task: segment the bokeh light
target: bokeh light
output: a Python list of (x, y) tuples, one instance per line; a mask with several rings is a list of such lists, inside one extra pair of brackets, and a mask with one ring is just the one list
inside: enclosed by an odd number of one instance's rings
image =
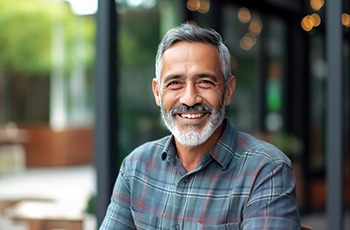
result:
[(245, 50), (249, 50), (253, 48), (252, 47), (256, 44), (256, 38), (253, 33), (248, 32), (250, 33), (247, 33), (241, 38), (240, 43), (241, 48)]
[(200, 3), (199, 9), (197, 10), (199, 13), (203, 13), (203, 14), (208, 12), (210, 8), (210, 1), (208, 0), (201, 0)]
[(342, 15), (342, 25), (347, 26), (345, 27), (350, 27), (350, 14), (344, 13)]
[(324, 6), (324, 0), (310, 0), (310, 5), (313, 10), (318, 11)]
[(313, 27), (316, 27), (320, 25), (321, 23), (321, 19), (319, 15), (315, 13), (313, 13), (310, 17), (311, 22), (313, 25)]
[(263, 24), (261, 20), (258, 16), (255, 16), (251, 22), (250, 23), (249, 27), (249, 31), (255, 35), (259, 35), (261, 32), (263, 28)]
[(238, 11), (238, 15), (237, 15), (240, 22), (244, 23), (248, 23), (251, 19), (251, 14), (249, 10), (250, 9), (248, 9), (244, 7), (240, 8)]
[(303, 30), (307, 31), (311, 31), (313, 27), (313, 23), (312, 23), (310, 15), (306, 15), (302, 20), (301, 22), (301, 26), (303, 29)]
[(199, 9), (200, 5), (200, 1), (198, 0), (188, 0), (187, 3), (187, 9), (191, 11), (197, 11)]
[(203, 14), (208, 12), (210, 9), (210, 0), (188, 0), (186, 4), (187, 9), (191, 11), (198, 11), (198, 12)]

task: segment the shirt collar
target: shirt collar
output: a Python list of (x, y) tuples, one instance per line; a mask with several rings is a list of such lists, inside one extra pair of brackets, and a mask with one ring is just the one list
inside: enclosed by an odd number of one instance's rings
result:
[[(225, 118), (223, 122), (224, 126), (224, 130), (220, 138), (216, 144), (212, 147), (208, 154), (204, 155), (201, 161), (201, 164), (206, 161), (209, 156), (216, 160), (225, 170), (233, 157), (236, 149), (236, 141), (238, 133), (236, 129), (233, 126), (230, 121)], [(164, 148), (162, 152), (162, 159), (165, 160), (174, 165), (176, 162), (177, 152), (176, 150), (174, 136), (170, 135), (167, 139)]]

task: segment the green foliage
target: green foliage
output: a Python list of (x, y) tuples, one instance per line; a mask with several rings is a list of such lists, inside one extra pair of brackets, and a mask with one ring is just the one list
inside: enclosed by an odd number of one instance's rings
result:
[(119, 43), (120, 51), (119, 53), (122, 66), (128, 68), (134, 68), (137, 66), (154, 65), (155, 54), (159, 41), (159, 15), (156, 8), (151, 10), (145, 10), (135, 11), (131, 10), (127, 12), (121, 17), (120, 30), (119, 34), (120, 38)]
[[(3, 72), (19, 74), (23, 76), (30, 76), (35, 75), (48, 76), (51, 70), (53, 31), (54, 26), (60, 24), (64, 28), (65, 52), (69, 54), (65, 56), (65, 66), (67, 72), (71, 64), (70, 55), (70, 51), (75, 29), (73, 25), (74, 16), (71, 12), (68, 4), (63, 2), (58, 2), (45, 0), (15, 0), (11, 1), (5, 0), (0, 0), (0, 28), (2, 28), (0, 32), (0, 73)], [(92, 39), (93, 30), (91, 23), (93, 22), (91, 18), (88, 31), (84, 31), (84, 36), (88, 36), (91, 43)], [(87, 62), (91, 64), (92, 54), (91, 47), (89, 47), (88, 59)]]
[(95, 214), (95, 209), (96, 195), (90, 195), (87, 202), (85, 209), (85, 212), (89, 214)]

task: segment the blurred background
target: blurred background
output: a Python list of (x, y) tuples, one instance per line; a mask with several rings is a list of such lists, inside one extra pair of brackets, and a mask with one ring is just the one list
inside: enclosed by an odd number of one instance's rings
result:
[[(0, 229), (96, 229), (104, 213), (121, 160), (133, 149), (142, 143), (168, 134), (160, 119), (159, 108), (155, 105), (151, 88), (151, 81), (154, 76), (154, 62), (157, 46), (165, 32), (170, 28), (186, 21), (205, 27), (212, 27), (221, 34), (232, 55), (231, 68), (238, 82), (233, 102), (227, 109), (227, 116), (239, 130), (251, 133), (280, 147), (292, 160), (297, 179), (297, 197), (304, 223), (311, 225), (316, 229), (327, 229), (327, 183), (331, 180), (326, 174), (330, 160), (327, 155), (329, 113), (330, 93), (340, 93), (329, 88), (329, 66), (327, 60), (327, 48), (332, 42), (327, 34), (326, 17), (333, 13), (327, 10), (325, 0), (217, 0), (113, 0), (109, 1), (87, 0), (0, 0)], [(338, 19), (342, 37), (340, 76), (341, 91), (338, 110), (341, 140), (337, 157), (341, 176), (334, 179), (341, 190), (340, 207), (345, 217), (340, 217), (349, 228), (350, 185), (350, 1), (342, 0)]]

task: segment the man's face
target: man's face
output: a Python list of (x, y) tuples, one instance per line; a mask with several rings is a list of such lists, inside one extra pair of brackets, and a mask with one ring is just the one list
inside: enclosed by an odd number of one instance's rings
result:
[(161, 107), (162, 116), (167, 127), (173, 134), (178, 142), (185, 146), (191, 147), (200, 145), (206, 141), (210, 137), (223, 121), (225, 114), (225, 105), (230, 103), (234, 89), (233, 84), (234, 80), (230, 79), (230, 83), (225, 96), (224, 83), (224, 78), (222, 74), (220, 58), (217, 50), (213, 45), (197, 42), (179, 42), (174, 45), (164, 52), (162, 59), (162, 66), (160, 83), (154, 80), (152, 86), (157, 105)]

